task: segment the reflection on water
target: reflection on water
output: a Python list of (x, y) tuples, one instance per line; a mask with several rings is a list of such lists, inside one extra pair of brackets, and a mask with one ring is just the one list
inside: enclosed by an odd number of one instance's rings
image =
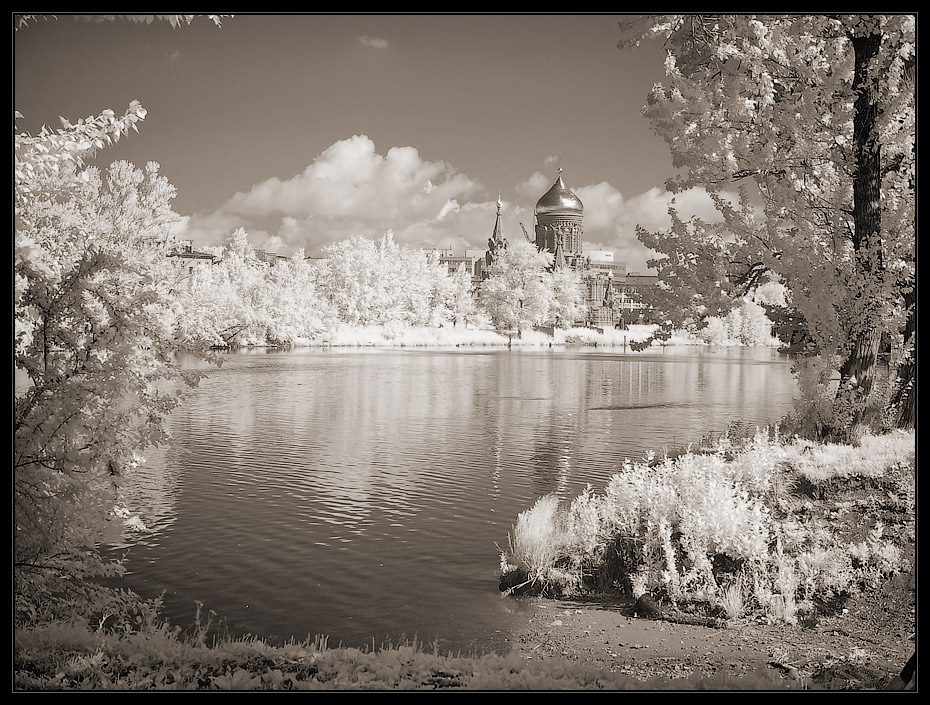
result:
[(197, 599), (226, 619), (232, 632), (260, 634), (273, 640), (327, 633), (331, 643), (364, 644), (415, 636), (444, 648), (495, 647), (507, 636), (508, 604), (496, 590), (497, 544), (504, 544), (518, 514), (550, 491), (568, 499), (589, 483), (599, 489), (623, 460), (722, 431), (734, 420), (762, 423), (777, 420), (789, 410), (794, 389), (787, 362), (770, 350), (666, 348), (664, 353), (616, 355), (593, 351), (554, 352), (373, 350), (361, 352), (305, 351), (229, 355), (223, 367), (209, 376), (170, 419), (171, 445), (150, 454), (126, 494), (150, 531), (129, 536), (129, 586), (150, 597), (165, 591), (166, 614), (177, 624), (190, 622)]

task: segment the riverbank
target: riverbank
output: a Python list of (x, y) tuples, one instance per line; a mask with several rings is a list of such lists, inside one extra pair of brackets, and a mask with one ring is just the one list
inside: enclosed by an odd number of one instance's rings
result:
[[(494, 347), (505, 348), (546, 348), (556, 346), (581, 346), (629, 350), (633, 344), (645, 341), (656, 329), (656, 325), (632, 324), (625, 329), (603, 328), (578, 328), (517, 331), (498, 331), (490, 328), (461, 326), (411, 326), (407, 325), (363, 326), (341, 325), (320, 339), (297, 339), (289, 348), (366, 347), (419, 347), (442, 348)], [(651, 347), (660, 348), (666, 345), (707, 345), (704, 341), (682, 331), (663, 343), (654, 342)], [(768, 347), (778, 347), (779, 341), (773, 338)], [(242, 347), (260, 348), (269, 346), (255, 344)], [(715, 341), (714, 345), (728, 345), (726, 342)]]
[(227, 641), (211, 645), (156, 629), (132, 635), (107, 635), (71, 626), (17, 634), (14, 658), (14, 691), (66, 690), (482, 690), (505, 691), (560, 690), (810, 690), (855, 691), (885, 689), (916, 648), (914, 573), (887, 583), (882, 590), (861, 594), (841, 612), (805, 626), (745, 620), (717, 629), (638, 617), (631, 601), (603, 599), (577, 600), (521, 599), (516, 606), (524, 618), (515, 633), (510, 654), (441, 655), (418, 643), (366, 649), (327, 648), (325, 640), (274, 647), (259, 640)]
[(915, 571), (888, 580), (879, 590), (860, 593), (836, 613), (796, 625), (753, 619), (734, 620), (716, 628), (647, 618), (638, 615), (632, 599), (551, 600), (531, 597), (525, 605), (524, 627), (514, 635), (513, 652), (526, 662), (541, 665), (565, 661), (629, 676), (647, 688), (691, 688), (702, 682), (729, 689), (868, 690), (884, 689), (916, 650), (916, 604)]
[[(683, 457), (687, 462), (663, 466), (688, 488), (687, 495), (676, 495), (656, 467), (648, 470), (635, 485), (657, 483), (667, 491), (650, 494), (650, 522), (674, 526), (664, 546), (651, 546), (641, 539), (637, 549), (644, 558), (657, 558), (670, 572), (642, 598), (634, 601), (625, 591), (591, 595), (572, 590), (570, 599), (527, 598), (526, 628), (515, 636), (514, 650), (528, 660), (573, 659), (645, 680), (656, 678), (683, 679), (718, 674), (753, 680), (764, 673), (794, 687), (839, 690), (866, 690), (884, 687), (916, 651), (916, 527), (914, 433), (893, 432), (888, 435), (863, 437), (858, 445), (824, 444), (782, 444), (767, 446), (757, 438), (747, 451), (735, 453), (729, 462), (759, 474), (770, 464), (780, 479), (759, 515), (780, 522), (762, 533), (769, 538), (762, 546), (774, 559), (771, 570), (763, 569), (767, 558), (759, 556), (745, 563), (722, 551), (712, 556), (713, 577), (723, 588), (709, 598), (683, 589), (688, 546), (702, 545), (692, 524), (654, 510), (659, 506), (670, 506), (687, 518), (690, 501), (714, 510), (703, 513), (714, 518), (712, 543), (725, 543), (728, 525), (722, 508), (702, 502), (700, 488), (685, 481), (689, 467), (710, 468), (713, 456)], [(537, 588), (571, 586), (571, 555), (533, 548), (539, 537), (547, 537), (546, 545), (582, 546), (566, 527), (584, 526), (584, 516), (596, 515), (602, 523), (598, 538), (624, 518), (610, 512), (630, 513), (636, 497), (614, 489), (626, 500), (614, 508), (609, 496), (618, 478), (613, 478), (607, 496), (585, 497), (576, 515), (574, 503), (550, 520), (544, 506), (522, 515), (515, 529), (516, 554), (538, 559), (528, 567)], [(675, 602), (659, 599), (677, 574), (680, 594)], [(594, 563), (585, 567), (589, 575), (613, 575), (612, 566)], [(712, 476), (704, 476), (709, 487), (727, 473), (719, 465)], [(727, 579), (733, 562), (742, 565), (737, 581)], [(618, 547), (621, 568), (631, 559)], [(742, 523), (739, 535), (751, 533), (748, 523)], [(736, 585), (741, 599), (734, 601), (730, 588)]]

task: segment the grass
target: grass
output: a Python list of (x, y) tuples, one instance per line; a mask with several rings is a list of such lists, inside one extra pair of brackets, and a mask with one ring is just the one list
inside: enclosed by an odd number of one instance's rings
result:
[(418, 643), (391, 644), (369, 649), (327, 648), (324, 638), (276, 647), (257, 639), (223, 640), (209, 646), (161, 628), (130, 634), (105, 634), (70, 624), (20, 631), (15, 636), (14, 665), (14, 691), (104, 690), (257, 691), (334, 690), (594, 690), (782, 688), (790, 687), (771, 674), (759, 673), (754, 677), (738, 679), (722, 675), (694, 675), (684, 679), (654, 678), (645, 682), (630, 676), (568, 661), (526, 661), (516, 656), (492, 654), (466, 656), (441, 654)]
[(747, 608), (746, 601), (746, 595), (742, 577), (740, 575), (722, 589), (719, 599), (719, 605), (727, 619), (732, 620), (736, 620), (740, 618), (744, 615)]

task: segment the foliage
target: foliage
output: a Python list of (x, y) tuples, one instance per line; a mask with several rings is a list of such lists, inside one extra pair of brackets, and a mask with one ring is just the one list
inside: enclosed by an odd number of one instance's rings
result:
[(393, 233), (389, 232), (377, 242), (360, 236), (354, 236), (326, 248), (316, 271), (316, 281), (322, 296), (335, 310), (340, 321), (358, 325), (381, 324), (400, 322), (412, 325), (442, 324), (470, 309), (459, 300), (470, 287), (470, 283), (463, 277), (451, 278), (437, 260), (429, 259), (422, 251), (403, 248), (393, 241)]
[[(657, 462), (626, 462), (600, 495), (588, 489), (563, 507), (553, 495), (540, 498), (534, 507), (520, 514), (512, 535), (511, 555), (502, 554), (502, 573), (522, 570), (549, 594), (568, 594), (619, 586), (637, 596), (649, 593), (676, 603), (687, 601), (713, 602), (734, 615), (751, 609), (790, 623), (815, 602), (873, 587), (906, 567), (900, 544), (914, 542), (914, 525), (906, 518), (914, 500), (914, 433), (895, 433), (879, 437), (866, 437), (858, 448), (837, 443), (819, 447), (798, 438), (787, 443), (760, 430), (751, 440), (735, 447), (726, 437), (712, 450)], [(904, 508), (905, 520), (892, 528), (874, 503), (874, 486), (896, 507)], [(846, 497), (861, 482), (870, 490), (857, 500)]]
[(335, 315), (331, 308), (317, 293), (312, 266), (300, 250), (287, 260), (279, 260), (274, 267), (259, 259), (248, 241), (246, 231), (238, 228), (232, 234), (213, 265), (198, 266), (178, 284), (179, 300), (183, 314), (179, 319), (178, 335), (184, 339), (205, 341), (214, 346), (282, 344), (291, 344), (299, 340), (315, 339), (334, 325)]
[[(583, 317), (582, 293), (578, 274), (568, 269), (547, 272), (548, 255), (518, 244), (499, 259), (497, 273), (481, 284), (477, 296), (470, 275), (462, 264), (451, 274), (431, 254), (397, 245), (390, 232), (378, 241), (356, 235), (327, 247), (322, 259), (308, 259), (300, 251), (288, 259), (276, 258), (274, 265), (259, 257), (241, 228), (217, 251), (214, 265), (195, 266), (189, 274), (179, 267), (172, 276), (180, 308), (177, 335), (187, 341), (204, 341), (216, 346), (250, 345), (500, 345), (514, 342), (487, 329), (489, 322), (505, 330), (519, 323), (514, 311), (523, 315), (518, 345), (583, 344), (622, 347), (648, 338), (653, 326), (632, 326), (623, 331), (567, 328), (571, 321)], [(536, 336), (530, 326), (549, 322), (556, 325), (553, 335)], [(739, 330), (746, 344), (774, 344), (769, 340), (745, 338), (744, 327)], [(674, 343), (699, 344), (699, 339), (679, 338)], [(518, 291), (510, 287), (519, 279), (526, 280)], [(466, 326), (456, 334), (446, 329)]]
[[(893, 340), (895, 367), (901, 371), (898, 421), (906, 425), (915, 390), (913, 359), (916, 328), (915, 261), (915, 17), (911, 15), (684, 15), (631, 18), (621, 23), (623, 49), (648, 38), (661, 38), (667, 47), (666, 84), (655, 85), (644, 111), (657, 133), (665, 138), (680, 174), (667, 185), (673, 192), (703, 186), (714, 200), (720, 220), (682, 219), (673, 207), (671, 228), (664, 233), (637, 232), (642, 242), (661, 256), (649, 264), (657, 269), (663, 284), (651, 291), (649, 302), (664, 314), (662, 335), (710, 316), (723, 316), (769, 274), (786, 284), (790, 310), (805, 322), (819, 355), (842, 377), (825, 429), (834, 433), (860, 422), (869, 406), (879, 341), (883, 333)], [(738, 196), (724, 191), (739, 182)]]
[(736, 344), (750, 346), (776, 346), (780, 343), (772, 334), (772, 324), (762, 306), (746, 296), (738, 305), (732, 308), (726, 316), (721, 318), (715, 317), (707, 318), (704, 326), (698, 334), (703, 341), (711, 345), (727, 345)]
[(553, 305), (553, 293), (547, 269), (550, 265), (551, 255), (538, 251), (534, 245), (525, 241), (518, 240), (498, 252), (488, 269), (488, 276), (479, 289), (479, 304), (489, 315), (493, 324), (500, 329), (510, 329), (521, 331), (542, 324), (547, 320)]
[(199, 353), (199, 348), (179, 345), (172, 339), (175, 309), (166, 283), (165, 254), (176, 217), (169, 205), (175, 191), (152, 162), (142, 171), (125, 162), (114, 162), (103, 175), (95, 168), (81, 169), (84, 155), (118, 138), (144, 116), (144, 109), (134, 103), (123, 119), (115, 119), (111, 110), (53, 133), (44, 128), (38, 137), (15, 134), (14, 366), (28, 381), (14, 392), (13, 502), (14, 506), (14, 598), (17, 623), (108, 609), (124, 611), (131, 600), (126, 594), (97, 588), (91, 578), (120, 572), (119, 564), (102, 560), (93, 547), (113, 508), (120, 476), (135, 465), (135, 452), (166, 437), (160, 419), (177, 404), (176, 384), (196, 384), (198, 375), (179, 371), (173, 361), (178, 352)]
[(519, 515), (510, 543), (512, 558), (517, 564), (510, 564), (505, 553), (501, 555), (501, 570), (505, 574), (519, 568), (521, 583), (512, 587), (512, 591), (518, 592), (527, 586), (544, 593), (565, 591), (570, 592), (580, 586), (580, 575), (563, 564), (558, 559), (571, 554), (568, 548), (570, 541), (567, 527), (556, 496), (549, 495), (539, 499), (534, 506)]
[[(174, 27), (191, 24), (198, 15), (186, 15), (176, 14), (162, 15), (140, 14), (116, 15), (83, 14), (79, 15), (66, 15), (87, 21), (100, 23), (120, 19), (131, 22), (149, 24), (155, 21), (166, 21)], [(58, 19), (58, 16), (23, 14), (14, 16), (14, 32), (29, 27), (42, 19)], [(204, 15), (208, 19), (212, 20), (217, 27), (221, 26), (222, 17), (233, 17), (233, 15)]]
[[(218, 253), (214, 265), (198, 267), (178, 285), (183, 313), (178, 334), (188, 340), (205, 340), (214, 345), (368, 344), (406, 338), (413, 344), (424, 344), (424, 340), (450, 338), (447, 334), (419, 332), (447, 327), (481, 318), (474, 302), (471, 279), (463, 265), (450, 274), (435, 256), (396, 244), (390, 231), (378, 241), (356, 235), (325, 248), (323, 259), (307, 259), (302, 250), (286, 259), (278, 257), (272, 262), (259, 258), (243, 228), (236, 230)], [(455, 336), (454, 345), (463, 342), (462, 336)]]
[[(54, 181), (59, 192), (69, 188), (79, 189), (87, 177), (84, 172), (68, 166), (82, 166), (86, 157), (91, 156), (99, 149), (116, 142), (131, 130), (138, 131), (137, 123), (145, 119), (147, 112), (137, 100), (132, 102), (124, 115), (118, 118), (112, 110), (105, 110), (98, 116), (90, 116), (73, 123), (61, 117), (62, 128), (53, 131), (45, 125), (36, 137), (25, 133), (14, 133), (14, 156), (15, 204), (17, 208), (24, 208), (32, 198), (41, 196), (50, 180)], [(22, 117), (18, 111), (14, 111), (14, 120)]]
[(548, 321), (556, 328), (566, 329), (571, 327), (574, 322), (585, 320), (586, 316), (586, 309), (584, 301), (584, 290), (580, 272), (569, 267), (557, 267), (551, 271), (548, 278), (552, 291), (552, 299), (548, 317)]
[(323, 332), (331, 329), (335, 320), (335, 314), (317, 292), (313, 269), (301, 249), (288, 259), (277, 263), (274, 267), (269, 268), (259, 295), (269, 323), (264, 334), (264, 340), (275, 343), (285, 343), (299, 339), (317, 339)]
[(213, 346), (223, 347), (235, 342), (238, 336), (252, 326), (256, 317), (249, 303), (259, 286), (259, 270), (261, 266), (245, 239), (245, 231), (238, 230), (231, 235), (219, 262), (210, 266), (195, 266), (187, 277), (179, 273), (176, 286), (178, 298), (182, 311), (178, 319), (177, 336), (187, 340), (202, 340)]
[(471, 277), (462, 262), (449, 280), (447, 286), (442, 286), (445, 280), (439, 279), (440, 285), (436, 287), (442, 298), (443, 309), (447, 312), (447, 317), (455, 326), (461, 322), (467, 324), (469, 320), (477, 317), (478, 312)]

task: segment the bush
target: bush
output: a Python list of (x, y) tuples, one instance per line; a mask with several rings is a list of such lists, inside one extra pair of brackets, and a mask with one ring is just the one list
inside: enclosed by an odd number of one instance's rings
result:
[[(913, 503), (914, 434), (898, 432), (881, 437), (866, 436), (859, 447), (831, 444), (815, 448), (804, 440), (784, 441), (762, 429), (737, 447), (725, 439), (712, 451), (655, 462), (626, 462), (600, 495), (588, 488), (564, 508), (553, 495), (540, 498), (532, 508), (520, 514), (511, 538), (511, 558), (502, 554), (502, 571), (522, 569), (528, 581), (549, 594), (620, 588), (637, 597), (648, 593), (671, 600), (711, 602), (733, 617), (752, 607), (767, 616), (790, 623), (815, 600), (826, 600), (873, 585), (907, 567), (903, 554), (876, 513), (869, 518), (849, 511), (852, 500), (825, 502), (818, 508), (799, 494), (804, 484), (814, 482), (837, 493), (867, 482), (879, 483), (893, 506), (904, 509), (903, 541), (913, 541), (915, 528), (906, 515)], [(875, 503), (866, 491), (864, 510)]]

